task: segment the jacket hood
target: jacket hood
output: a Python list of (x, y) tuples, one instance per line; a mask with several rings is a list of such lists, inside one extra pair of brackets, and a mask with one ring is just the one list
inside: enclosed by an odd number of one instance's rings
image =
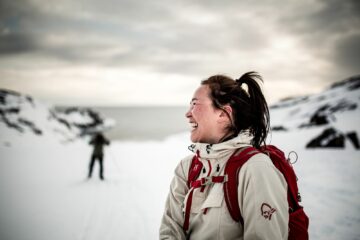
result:
[(227, 141), (215, 144), (201, 143), (196, 143), (192, 144), (188, 147), (190, 151), (191, 151), (198, 155), (198, 157), (202, 158), (211, 159), (217, 159), (222, 158), (229, 155), (235, 151), (233, 150), (243, 147), (247, 146), (251, 146), (251, 144), (252, 136), (248, 133), (250, 132), (240, 132), (239, 135)]

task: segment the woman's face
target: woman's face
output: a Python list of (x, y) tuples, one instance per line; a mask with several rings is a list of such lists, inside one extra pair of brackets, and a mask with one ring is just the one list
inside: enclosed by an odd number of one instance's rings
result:
[(191, 126), (191, 141), (195, 143), (195, 142), (208, 143), (218, 143), (224, 135), (224, 127), (221, 120), (223, 116), (223, 111), (214, 107), (210, 98), (210, 89), (208, 85), (201, 85), (195, 92), (192, 99), (190, 103), (190, 108), (186, 114), (186, 118), (187, 117)]

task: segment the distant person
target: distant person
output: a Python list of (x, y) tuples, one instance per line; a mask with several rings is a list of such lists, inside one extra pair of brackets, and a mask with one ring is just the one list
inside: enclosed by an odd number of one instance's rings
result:
[[(224, 197), (223, 185), (227, 180), (225, 173), (225, 166), (230, 157), (242, 151), (252, 150), (251, 146), (259, 149), (265, 142), (269, 127), (269, 114), (268, 107), (260, 87), (256, 80), (261, 78), (257, 73), (249, 72), (235, 80), (223, 75), (212, 76), (202, 82), (193, 95), (188, 112), (185, 115), (191, 126), (191, 139), (193, 143), (189, 148), (194, 154), (184, 158), (177, 166), (170, 188), (160, 228), (160, 239), (175, 239), (179, 240), (194, 239), (224, 240), (229, 239), (288, 239), (288, 226), (289, 218), (287, 194), (287, 185), (283, 175), (276, 169), (267, 155), (260, 153), (253, 155), (243, 166), (237, 176), (237, 191), (238, 205), (243, 221), (238, 222), (233, 220)], [(198, 171), (197, 180), (189, 182), (189, 176)]]
[(99, 164), (99, 175), (101, 180), (104, 180), (103, 160), (104, 155), (103, 150), (103, 146), (105, 145), (109, 145), (110, 143), (110, 141), (104, 137), (102, 133), (97, 133), (91, 140), (89, 143), (90, 145), (94, 145), (93, 153), (92, 154), (90, 163), (89, 168), (88, 178), (91, 178), (92, 173), (95, 160), (98, 160)]

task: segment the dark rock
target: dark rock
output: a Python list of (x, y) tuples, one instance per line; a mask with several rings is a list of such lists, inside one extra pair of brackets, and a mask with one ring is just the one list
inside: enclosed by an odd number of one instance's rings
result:
[(299, 126), (299, 128), (302, 128), (316, 126), (320, 126), (324, 125), (329, 124), (329, 122), (328, 115), (322, 112), (316, 111), (310, 118), (309, 123), (304, 123)]
[(275, 126), (271, 128), (273, 131), (287, 131), (287, 129), (285, 127), (281, 126)]
[[(103, 120), (101, 116), (96, 112), (90, 108), (72, 107), (63, 108), (57, 107), (57, 108), (50, 110), (51, 116), (51, 117), (55, 119), (59, 122), (64, 125), (70, 130), (73, 128), (76, 128), (80, 130), (79, 136), (83, 136), (88, 135), (92, 133), (96, 127), (100, 126), (103, 124)], [(83, 116), (87, 116), (90, 117), (91, 121), (87, 123), (84, 123), (70, 122), (65, 118), (67, 117), (59, 117), (57, 113), (57, 112), (64, 113), (62, 114), (68, 115), (74, 113), (78, 113)]]
[(329, 108), (329, 111), (333, 113), (341, 111), (354, 110), (357, 108), (357, 104), (352, 102), (350, 102), (345, 99), (341, 99), (337, 104)]
[(0, 89), (0, 104), (1, 104), (5, 105), (6, 103), (6, 98), (8, 95), (19, 96), (20, 96), (20, 93), (17, 92), (12, 90), (4, 89)]
[(360, 88), (360, 75), (356, 75), (358, 76), (354, 76), (339, 82), (335, 83), (330, 87), (331, 89), (346, 86), (351, 92), (351, 90), (355, 90), (359, 88)]
[(37, 135), (42, 135), (42, 130), (41, 130), (35, 126), (36, 125), (32, 122), (23, 118), (19, 118), (18, 121), (20, 123), (23, 125), (27, 126), (28, 127)]
[(22, 127), (15, 123), (10, 122), (4, 115), (0, 115), (1, 117), (1, 119), (0, 120), (4, 122), (9, 128), (12, 128), (18, 131), (19, 132), (23, 133), (24, 131), (24, 129)]
[(309, 100), (309, 96), (303, 96), (301, 97), (289, 97), (279, 100), (281, 101), (277, 104), (273, 105), (270, 106), (270, 109), (274, 109), (286, 107), (290, 107), (301, 103), (307, 102)]
[(334, 114), (334, 113), (338, 112), (351, 111), (356, 109), (357, 108), (357, 104), (353, 102), (351, 102), (345, 99), (341, 99), (340, 101), (333, 105), (326, 104), (318, 108), (310, 118), (309, 122), (301, 124), (299, 127), (300, 128), (315, 126), (320, 126), (329, 124), (331, 121), (335, 121)]
[(359, 138), (358, 140), (357, 133), (355, 132), (350, 132), (346, 134), (347, 137), (356, 149), (360, 149)]
[(318, 136), (309, 142), (306, 146), (306, 148), (344, 148), (345, 146), (345, 138), (343, 134), (337, 130), (333, 128), (327, 128)]
[(56, 118), (59, 122), (60, 123), (64, 125), (70, 130), (71, 130), (71, 126), (69, 122), (67, 120), (60, 118)]
[(18, 108), (12, 107), (14, 108), (9, 108), (5, 109), (7, 108), (0, 109), (0, 113), (1, 115), (10, 114), (18, 114), (20, 112), (20, 108)]
[(320, 112), (316, 112), (310, 119), (310, 125), (312, 126), (314, 125), (319, 126), (328, 124), (329, 122), (327, 115), (324, 114)]

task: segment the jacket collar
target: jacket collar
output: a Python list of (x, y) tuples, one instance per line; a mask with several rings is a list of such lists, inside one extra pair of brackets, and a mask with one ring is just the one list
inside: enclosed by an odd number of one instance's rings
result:
[(221, 159), (225, 157), (229, 157), (234, 151), (236, 149), (247, 146), (251, 146), (250, 141), (251, 143), (252, 136), (250, 136), (249, 132), (240, 132), (239, 135), (227, 141), (216, 144), (198, 143), (191, 144), (189, 147), (189, 150), (197, 154), (200, 158), (213, 159)]

